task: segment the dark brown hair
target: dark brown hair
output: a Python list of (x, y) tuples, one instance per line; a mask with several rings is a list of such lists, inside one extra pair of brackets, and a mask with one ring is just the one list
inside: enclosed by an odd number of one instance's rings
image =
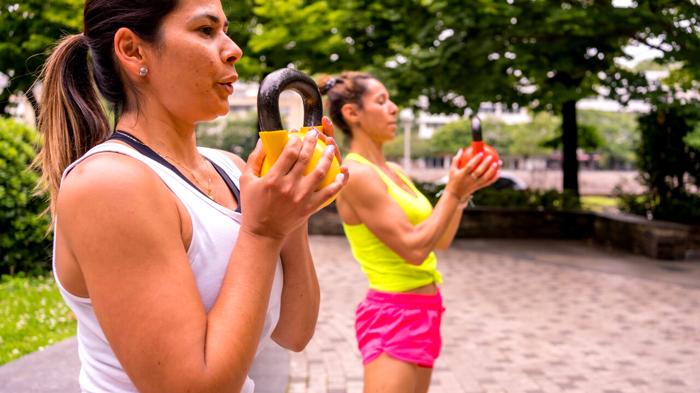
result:
[(329, 116), (335, 125), (340, 128), (345, 135), (352, 138), (351, 130), (342, 113), (342, 108), (346, 103), (355, 104), (362, 108), (362, 99), (367, 90), (367, 79), (376, 79), (370, 74), (362, 72), (352, 71), (346, 71), (335, 77), (330, 75), (322, 75), (316, 80), (322, 95), (328, 95), (327, 103)]
[(57, 45), (45, 63), (41, 78), (43, 82), (39, 118), (39, 128), (43, 135), (44, 144), (36, 162), (42, 167), (43, 188), (51, 194), (51, 211), (54, 211), (56, 194), (59, 188), (61, 176), (65, 168), (95, 145), (107, 139), (111, 133), (110, 127), (98, 93), (108, 102), (114, 111), (116, 120), (127, 103), (127, 89), (121, 76), (114, 55), (113, 41), (118, 28), (128, 28), (147, 42), (157, 42), (163, 18), (174, 10), (178, 4), (177, 0), (87, 0), (84, 9), (84, 33), (63, 38)]

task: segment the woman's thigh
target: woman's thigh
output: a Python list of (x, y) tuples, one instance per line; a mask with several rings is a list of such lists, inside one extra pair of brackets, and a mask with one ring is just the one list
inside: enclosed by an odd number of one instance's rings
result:
[(384, 353), (373, 360), (364, 366), (364, 393), (403, 393), (416, 391), (418, 380), (419, 367), (414, 364), (395, 359)]
[(427, 393), (429, 389), (433, 368), (424, 367), (416, 367), (416, 383), (414, 393)]

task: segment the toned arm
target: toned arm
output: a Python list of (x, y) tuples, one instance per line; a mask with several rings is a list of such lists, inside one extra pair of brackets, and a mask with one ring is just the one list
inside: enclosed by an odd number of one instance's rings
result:
[(386, 186), (376, 172), (368, 166), (353, 162), (350, 166), (351, 175), (347, 185), (340, 196), (345, 205), (350, 207), (361, 223), (365, 224), (372, 232), (390, 248), (408, 262), (414, 264), (420, 264), (436, 246), (445, 228), (457, 209), (458, 201), (454, 195), (449, 193), (443, 196), (438, 202), (429, 218), (417, 225), (413, 225), (408, 219), (403, 211), (389, 196)]
[[(272, 334), (272, 339), (281, 346), (289, 350), (302, 351), (313, 335), (318, 316), (320, 301), (320, 290), (316, 273), (313, 264), (313, 259), (309, 248), (308, 225), (305, 223), (288, 235), (281, 250), (281, 256), (284, 278), (279, 320)], [(245, 167), (245, 162), (239, 157), (227, 152), (224, 152), (242, 171)]]

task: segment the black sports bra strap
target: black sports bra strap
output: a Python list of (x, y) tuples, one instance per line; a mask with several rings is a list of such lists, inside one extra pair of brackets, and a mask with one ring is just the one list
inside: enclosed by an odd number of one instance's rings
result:
[(237, 202), (236, 212), (241, 212), (240, 193), (239, 189), (228, 175), (222, 168), (207, 157), (205, 157), (212, 165), (222, 178), (227, 185), (230, 190), (233, 194)]
[[(147, 157), (152, 159), (172, 171), (200, 193), (206, 195), (173, 165), (137, 138), (124, 131), (116, 130), (108, 140), (117, 140), (125, 143)], [(212, 165), (224, 181), (232, 194), (234, 195), (238, 206), (237, 207), (236, 212), (241, 212), (240, 197), (240, 191), (238, 188), (225, 171), (207, 157), (205, 157)]]

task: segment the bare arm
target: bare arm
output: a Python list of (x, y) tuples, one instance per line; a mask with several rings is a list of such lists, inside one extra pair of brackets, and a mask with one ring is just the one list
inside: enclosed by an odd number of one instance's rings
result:
[[(303, 350), (310, 340), (314, 333), (320, 305), (320, 290), (309, 245), (307, 221), (287, 236), (281, 251), (281, 256), (284, 278), (280, 318), (272, 334), (272, 339), (281, 346), (289, 350), (298, 351)], [(322, 120), (324, 134), (318, 134), (326, 143), (335, 145), (335, 154), (340, 162), (339, 150), (333, 139), (333, 126), (325, 116)], [(224, 152), (242, 171), (246, 164), (240, 157)], [(347, 174), (347, 168), (342, 168), (341, 172)]]
[(291, 234), (287, 238), (281, 252), (281, 256), (284, 273), (284, 284), (282, 292), (282, 302), (279, 321), (272, 335), (273, 340), (281, 346), (294, 351), (299, 351), (303, 350), (314, 334), (320, 303), (320, 289), (309, 246), (308, 235), (308, 225), (305, 223)]
[[(308, 230), (308, 221), (288, 235), (281, 249), (280, 256), (282, 261), (283, 275), (282, 303), (280, 309), (280, 318), (272, 334), (272, 339), (281, 346), (289, 350), (302, 351), (313, 335), (318, 315), (320, 300), (320, 290), (309, 247)], [(227, 152), (224, 152), (242, 171), (245, 167), (245, 162), (239, 157)]]
[(79, 166), (62, 186), (58, 202), (59, 229), (64, 235), (69, 252), (78, 260), (98, 320), (117, 357), (134, 384), (143, 392), (221, 392), (240, 391), (257, 348), (257, 340), (250, 339), (261, 334), (277, 259), (283, 246), (286, 235), (299, 226), (328, 198), (339, 191), (341, 183), (337, 182), (317, 192), (313, 191), (331, 162), (326, 156), (315, 172), (305, 177), (303, 172), (315, 140), (302, 142), (294, 138), (278, 161), (266, 177), (258, 178), (263, 152), (257, 147), (241, 180), (241, 203), (246, 213), (216, 302), (208, 314), (204, 309), (189, 264), (180, 230), (182, 218), (169, 191), (152, 172), (128, 157), (116, 156)]
[[(450, 219), (435, 246), (435, 249), (446, 250), (451, 244), (459, 226), (463, 213), (464, 204), (460, 202), (454, 214), (452, 214)], [(398, 171), (404, 174), (404, 177), (408, 178), (408, 176), (404, 173), (402, 168), (392, 163), (387, 163), (396, 171)], [(463, 198), (468, 198), (471, 196), (469, 195)]]
[[(498, 166), (491, 166), (488, 160), (480, 161), (481, 157), (475, 157), (462, 169), (457, 168), (455, 159), (450, 170), (450, 178), (445, 192), (438, 201), (430, 217), (417, 225), (412, 224), (398, 205), (390, 198), (385, 185), (371, 167), (354, 163), (350, 168), (351, 175), (348, 184), (340, 196), (345, 204), (350, 207), (360, 220), (364, 224), (381, 240), (396, 253), (410, 263), (421, 264), (432, 250), (434, 250), (449, 228), (451, 223), (454, 227), (450, 236), (450, 242), (456, 230), (455, 215), (462, 215), (458, 208), (459, 201), (490, 182), (498, 170)], [(469, 175), (473, 170), (477, 174), (474, 178)]]
[(452, 216), (441, 236), (437, 243), (435, 248), (439, 250), (444, 250), (448, 249), (454, 239), (463, 215), (463, 208), (459, 205), (455, 212)]

